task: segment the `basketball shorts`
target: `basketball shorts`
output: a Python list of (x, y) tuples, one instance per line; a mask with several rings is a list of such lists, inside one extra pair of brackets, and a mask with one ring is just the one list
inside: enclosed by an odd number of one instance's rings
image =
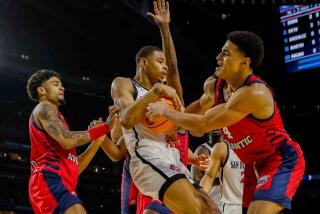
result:
[(222, 207), (222, 214), (242, 214), (242, 205), (230, 204), (224, 203)]
[(180, 160), (179, 152), (176, 148), (172, 148), (161, 145), (152, 145), (153, 142), (149, 142), (152, 146), (144, 146), (136, 149), (134, 154), (131, 154), (130, 170), (132, 178), (137, 187), (142, 194), (149, 196), (157, 200), (163, 200), (164, 194), (168, 187), (175, 181), (179, 179), (186, 178), (190, 178), (190, 173)]
[[(280, 205), (287, 209), (291, 209), (291, 201), (302, 179), (305, 168), (305, 162), (301, 148), (296, 142), (290, 141), (283, 144), (277, 148), (278, 153), (265, 160), (258, 163), (252, 166), (245, 167), (244, 186), (243, 206), (248, 207), (251, 200), (261, 200), (270, 201)], [(256, 173), (256, 176), (252, 175)]]
[(173, 212), (167, 207), (159, 201), (155, 200), (153, 200), (153, 202), (152, 200), (150, 204), (149, 202), (149, 204), (146, 208), (146, 209), (155, 211), (161, 214), (173, 214)]
[(42, 171), (44, 172), (39, 172), (35, 173), (30, 176), (29, 185), (29, 197), (31, 205), (35, 214), (42, 214), (63, 213), (70, 207), (78, 203), (83, 203), (78, 197), (74, 191), (69, 191), (62, 181), (61, 177), (55, 173), (47, 171)]

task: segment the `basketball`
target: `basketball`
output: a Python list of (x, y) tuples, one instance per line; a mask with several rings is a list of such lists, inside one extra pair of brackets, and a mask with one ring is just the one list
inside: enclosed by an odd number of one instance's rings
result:
[[(175, 129), (176, 128), (176, 124), (172, 121), (169, 120), (165, 117), (158, 117), (151, 120), (149, 118), (145, 117), (144, 121), (144, 125), (148, 128), (155, 132), (159, 132), (164, 133), (164, 134), (169, 133)], [(162, 102), (160, 101), (165, 100), (167, 104), (168, 107), (172, 109), (175, 109), (175, 107), (171, 99), (170, 99), (162, 97), (160, 98), (159, 98), (157, 102)]]

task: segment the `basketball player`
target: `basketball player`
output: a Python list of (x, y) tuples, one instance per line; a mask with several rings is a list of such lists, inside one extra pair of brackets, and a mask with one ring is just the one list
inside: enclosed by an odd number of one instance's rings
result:
[[(212, 164), (209, 169), (202, 178), (200, 184), (206, 192), (210, 192), (212, 190), (212, 186), (219, 172), (220, 192), (219, 196), (222, 203), (222, 214), (242, 214), (242, 206), (243, 186), (243, 182), (244, 164), (240, 161), (238, 157), (227, 142), (221, 140), (213, 145), (211, 152)], [(215, 134), (221, 135), (219, 132)]]
[[(176, 213), (208, 213), (212, 212), (214, 204), (203, 192), (196, 190), (187, 178), (190, 175), (188, 169), (181, 163), (177, 149), (168, 147), (165, 139), (165, 135), (161, 133), (154, 133), (143, 125), (145, 109), (148, 103), (155, 102), (160, 96), (171, 97), (176, 107), (181, 108), (182, 93), (175, 51), (169, 29), (170, 16), (169, 9), (169, 3), (162, 0), (158, 0), (154, 5), (155, 14), (148, 13), (148, 16), (152, 18), (159, 27), (164, 42), (164, 53), (160, 48), (147, 46), (142, 48), (138, 53), (136, 57), (136, 74), (134, 79), (119, 77), (113, 81), (111, 90), (114, 103), (120, 106), (120, 119), (126, 146), (131, 156), (130, 169), (131, 175), (140, 192), (155, 199), (159, 199), (172, 210)], [(161, 83), (166, 79), (168, 86)]]
[[(132, 181), (130, 172), (129, 168), (130, 162), (130, 156), (127, 151), (123, 138), (123, 136), (121, 136), (116, 144), (110, 141), (105, 140), (101, 146), (103, 150), (112, 161), (116, 162), (120, 160), (125, 157), (123, 168), (122, 180), (121, 193), (121, 213), (154, 214), (170, 214), (173, 212), (157, 200), (153, 200), (149, 197), (142, 194), (136, 189), (136, 187)], [(172, 141), (167, 143), (170, 145), (174, 144), (179, 149), (181, 162), (185, 164), (185, 165), (190, 164), (196, 168), (200, 170), (205, 170), (209, 168), (209, 161), (207, 155), (203, 155), (198, 156), (194, 155), (190, 149), (188, 149), (188, 132), (184, 130), (178, 130), (177, 133), (176, 138), (172, 137), (166, 139), (167, 141), (171, 140)]]
[[(208, 133), (209, 137), (209, 141), (199, 146), (195, 152), (196, 155), (203, 154), (212, 154), (211, 158), (213, 159), (213, 167), (206, 174), (206, 186), (201, 185), (209, 194), (222, 212), (223, 213), (242, 213), (242, 204), (243, 182), (242, 184), (243, 168), (244, 165), (229, 146), (229, 145), (224, 142), (220, 131), (215, 130)], [(200, 99), (192, 103), (186, 108), (185, 112), (202, 114), (212, 107), (214, 104), (214, 87), (216, 80), (215, 76), (211, 76), (204, 82), (204, 92)], [(199, 183), (205, 172), (192, 166), (191, 171), (192, 179)], [(227, 95), (231, 91), (227, 86), (222, 91)], [(208, 175), (212, 175), (209, 179)]]
[[(34, 212), (38, 214), (53, 213), (86, 213), (81, 201), (76, 194), (75, 191), (79, 174), (86, 168), (101, 144), (109, 130), (108, 124), (111, 124), (112, 118), (118, 107), (114, 107), (110, 113), (107, 123), (98, 122), (96, 126), (90, 128), (86, 131), (70, 131), (66, 121), (57, 108), (64, 103), (64, 88), (61, 82), (61, 78), (59, 74), (51, 70), (40, 70), (32, 74), (28, 80), (27, 87), (27, 91), (30, 98), (38, 102), (38, 104), (32, 112), (29, 121), (29, 127), (31, 146), (31, 174), (29, 182), (29, 198)], [(92, 142), (84, 153), (77, 157), (75, 147)]]
[[(219, 78), (216, 84), (214, 96), (215, 106), (202, 115), (189, 114), (169, 109), (162, 103), (149, 104), (147, 116), (151, 118), (160, 116), (164, 116), (173, 121), (183, 128), (189, 129), (200, 136), (211, 130), (221, 129), (225, 140), (229, 142), (232, 148), (238, 156), (245, 164), (243, 203), (245, 207), (249, 205), (248, 213), (278, 213), (285, 208), (291, 209), (291, 201), (304, 173), (305, 163), (302, 151), (298, 143), (292, 140), (285, 130), (271, 88), (257, 76), (253, 74), (253, 70), (261, 63), (264, 54), (263, 41), (253, 33), (245, 31), (236, 31), (230, 33), (226, 42), (217, 58), (216, 74)], [(223, 89), (227, 83), (232, 91), (231, 96), (225, 96)], [(258, 178), (254, 179), (256, 174)]]
[[(213, 146), (217, 143), (222, 142), (222, 138), (220, 133), (218, 132), (209, 132), (208, 135), (209, 140), (206, 142), (202, 144), (197, 147), (194, 153), (196, 155), (206, 155), (210, 156), (211, 151)], [(220, 186), (219, 176), (216, 176), (212, 183), (213, 187), (212, 187), (211, 191), (207, 191), (221, 212), (222, 212), (223, 208), (222, 210), (223, 205), (221, 201), (221, 197)], [(191, 168), (190, 173), (191, 171), (191, 177), (196, 183), (200, 184), (200, 182), (202, 178), (205, 173), (205, 170), (203, 170), (199, 169), (192, 165)]]

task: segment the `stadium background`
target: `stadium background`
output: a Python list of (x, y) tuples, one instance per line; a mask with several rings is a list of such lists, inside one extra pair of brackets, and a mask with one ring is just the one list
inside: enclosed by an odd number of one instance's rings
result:
[[(31, 213), (27, 193), (29, 170), (29, 158), (30, 146), (28, 132), (28, 118), (35, 104), (28, 99), (25, 88), (28, 76), (35, 70), (41, 68), (50, 68), (62, 73), (65, 87), (67, 104), (61, 109), (72, 130), (84, 130), (92, 119), (107, 115), (107, 106), (113, 104), (110, 95), (110, 84), (116, 76), (134, 76), (135, 70), (134, 56), (143, 45), (154, 45), (161, 46), (161, 40), (158, 28), (144, 14), (151, 9), (151, 0), (70, 0), (60, 1), (38, 0), (0, 0), (0, 210), (13, 210), (17, 213)], [(274, 88), (286, 128), (292, 138), (299, 142), (305, 154), (306, 162), (306, 175), (320, 175), (319, 153), (320, 103), (319, 89), (320, 77), (320, 69), (315, 69), (293, 74), (287, 74), (285, 69), (281, 27), (279, 16), (279, 5), (291, 3), (312, 3), (308, 1), (242, 0), (171, 0), (170, 5), (172, 21), (171, 28), (177, 52), (181, 79), (184, 91), (184, 97), (186, 105), (201, 95), (203, 82), (214, 70), (217, 55), (224, 43), (228, 32), (235, 30), (250, 30), (261, 36), (265, 43), (265, 58), (260, 68), (256, 72)], [(122, 162), (112, 163), (100, 149), (87, 170), (79, 177), (78, 192), (89, 213), (119, 213), (121, 170)], [(316, 203), (320, 201), (320, 181), (316, 180), (303, 181), (293, 201), (293, 213), (305, 213), (309, 210), (318, 208)], [(206, 138), (192, 138), (189, 145), (194, 149), (198, 144), (205, 142)], [(79, 152), (85, 150), (84, 146), (79, 148)]]

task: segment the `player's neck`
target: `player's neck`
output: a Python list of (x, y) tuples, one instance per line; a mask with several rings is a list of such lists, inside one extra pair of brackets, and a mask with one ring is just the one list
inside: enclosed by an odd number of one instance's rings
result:
[(151, 89), (153, 85), (154, 84), (151, 84), (150, 80), (144, 75), (135, 74), (137, 75), (134, 78), (135, 81), (142, 86), (147, 89)]
[(232, 90), (233, 93), (235, 91), (244, 85), (245, 83), (245, 82), (250, 74), (252, 74), (252, 70), (251, 69), (249, 70), (250, 69), (246, 70), (247, 71), (241, 73), (241, 75), (234, 76), (236, 77), (227, 81), (227, 82), (230, 86)]
[(42, 100), (40, 97), (39, 104), (50, 104), (54, 106), (54, 107), (58, 109), (58, 105), (56, 105), (56, 104), (51, 102), (48, 100), (43, 98)]

